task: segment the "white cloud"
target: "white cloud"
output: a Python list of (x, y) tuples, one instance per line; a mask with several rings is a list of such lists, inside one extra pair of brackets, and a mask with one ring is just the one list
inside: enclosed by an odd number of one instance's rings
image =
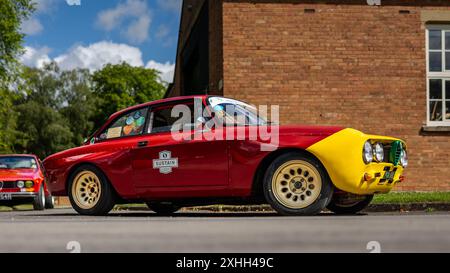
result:
[(135, 0), (127, 0), (126, 2), (120, 3), (114, 8), (102, 11), (98, 14), (96, 23), (98, 27), (108, 32), (117, 29), (119, 29), (121, 33), (129, 42), (137, 44), (144, 42), (148, 39), (150, 25), (152, 20), (151, 16), (151, 12), (147, 5), (147, 1)]
[(157, 2), (159, 7), (164, 8), (162, 9), (170, 10), (176, 12), (181, 12), (182, 0), (158, 0)]
[(60, 1), (56, 0), (36, 0), (32, 1), (36, 4), (36, 9), (35, 13), (49, 13), (55, 10)]
[(41, 22), (38, 17), (43, 14), (48, 14), (54, 11), (58, 5), (58, 1), (56, 0), (34, 0), (33, 3), (35, 4), (36, 10), (33, 17), (29, 18), (29, 19), (24, 21), (21, 26), (21, 32), (28, 35), (36, 35), (42, 32), (44, 28)]
[(152, 60), (147, 63), (146, 68), (149, 68), (157, 70), (161, 72), (161, 79), (166, 82), (170, 83), (173, 82), (174, 78), (174, 74), (175, 64), (169, 62), (163, 63), (159, 63), (155, 61)]
[(50, 62), (51, 60), (49, 56), (50, 48), (46, 47), (38, 48), (34, 48), (26, 46), (25, 49), (25, 53), (20, 57), (20, 61), (24, 64), (28, 66), (41, 68), (46, 63)]
[(91, 71), (100, 69), (105, 65), (109, 63), (113, 64), (117, 64), (122, 62), (126, 62), (133, 66), (143, 66), (142, 54), (139, 48), (134, 47), (124, 44), (117, 44), (115, 43), (102, 41), (88, 46), (77, 46), (73, 48), (65, 54), (59, 56), (54, 59), (59, 65), (63, 69), (86, 68), (91, 70)]
[[(48, 56), (51, 50), (47, 47), (37, 48), (29, 47), (25, 47), (26, 52), (21, 58), (22, 63), (28, 66), (41, 68), (46, 63), (54, 61), (64, 70), (68, 70), (78, 68), (84, 68), (93, 71), (100, 69), (107, 64), (117, 64), (125, 62), (133, 66), (138, 66), (143, 67), (144, 63), (141, 50), (139, 48), (123, 44), (118, 44), (106, 41), (103, 41), (86, 46), (79, 45), (73, 47), (66, 52), (52, 59)], [(161, 79), (166, 82), (172, 82), (173, 78), (175, 65), (169, 62), (161, 63), (151, 60), (144, 67), (155, 69), (161, 72)]]
[(33, 17), (23, 22), (21, 26), (21, 32), (28, 35), (35, 35), (41, 33), (43, 29), (43, 27), (41, 23), (37, 18)]

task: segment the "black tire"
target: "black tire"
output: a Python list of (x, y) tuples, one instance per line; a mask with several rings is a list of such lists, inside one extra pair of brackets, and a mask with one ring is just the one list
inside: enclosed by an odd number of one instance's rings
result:
[(172, 203), (154, 203), (148, 202), (146, 203), (149, 208), (150, 209), (156, 213), (162, 215), (171, 215), (181, 209), (181, 207)]
[[(114, 190), (106, 177), (101, 170), (91, 165), (82, 165), (75, 170), (69, 177), (67, 190), (72, 207), (81, 215), (96, 216), (101, 216), (106, 215), (112, 210), (115, 205), (116, 201), (116, 194)], [(98, 179), (99, 184), (101, 189), (98, 199), (95, 205), (89, 208), (84, 208), (78, 205), (75, 200), (73, 187), (75, 182), (74, 180), (80, 174), (84, 172), (92, 172)]]
[(54, 209), (54, 198), (50, 193), (49, 195), (45, 197), (45, 208), (48, 209)]
[[(314, 157), (298, 152), (290, 152), (280, 156), (273, 161), (268, 168), (263, 179), (263, 189), (266, 200), (272, 207), (275, 210), (282, 215), (289, 216), (309, 216), (318, 214), (327, 206), (330, 201), (333, 194), (334, 188), (327, 173), (321, 163)], [(301, 208), (291, 208), (286, 206), (279, 201), (275, 195), (272, 188), (272, 179), (275, 174), (275, 172), (285, 164), (294, 161), (301, 161), (309, 163), (309, 165), (316, 170), (317, 178), (320, 176), (320, 181), (316, 181), (321, 184), (320, 192), (316, 192), (316, 199), (305, 207)], [(303, 174), (300, 169), (299, 177), (302, 178), (301, 175), (308, 176), (305, 171)]]
[(42, 185), (39, 190), (38, 195), (34, 197), (33, 202), (33, 209), (36, 210), (44, 210), (45, 208), (45, 197), (44, 188)]
[[(349, 215), (356, 214), (366, 208), (370, 204), (373, 199), (374, 195), (370, 195), (358, 196), (350, 194), (344, 193), (336, 193), (333, 197), (327, 208), (328, 209), (336, 214), (346, 215), (345, 214)], [(352, 197), (357, 200), (354, 201), (348, 199)]]

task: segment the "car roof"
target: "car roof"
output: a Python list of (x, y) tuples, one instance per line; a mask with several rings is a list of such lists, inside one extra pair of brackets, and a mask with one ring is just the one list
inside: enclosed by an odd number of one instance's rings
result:
[(157, 104), (172, 102), (180, 100), (181, 101), (182, 100), (198, 98), (204, 99), (205, 98), (209, 96), (207, 95), (192, 95), (190, 96), (184, 96), (172, 97), (153, 101), (133, 106), (127, 108), (119, 111), (111, 115), (108, 120), (109, 120), (118, 116), (124, 113), (137, 109)]

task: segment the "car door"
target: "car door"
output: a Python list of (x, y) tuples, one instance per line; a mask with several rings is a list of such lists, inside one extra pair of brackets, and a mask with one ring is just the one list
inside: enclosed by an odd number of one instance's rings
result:
[[(162, 187), (199, 187), (224, 186), (228, 184), (228, 150), (226, 141), (222, 140), (217, 140), (207, 141), (202, 138), (193, 138), (196, 132), (194, 125), (194, 99), (155, 106), (150, 109), (148, 132), (137, 141), (136, 146), (132, 151), (133, 169), (133, 180), (137, 188)], [(172, 133), (171, 130), (179, 118), (177, 117), (172, 117), (172, 109), (178, 105), (183, 105), (190, 109), (189, 118), (182, 125), (185, 131), (177, 133)], [(179, 140), (182, 136), (185, 140)]]

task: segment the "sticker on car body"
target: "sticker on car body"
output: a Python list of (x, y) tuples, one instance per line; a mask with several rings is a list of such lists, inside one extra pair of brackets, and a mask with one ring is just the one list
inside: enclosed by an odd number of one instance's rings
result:
[(159, 153), (159, 159), (154, 159), (153, 162), (153, 168), (155, 169), (159, 169), (159, 172), (163, 174), (168, 174), (172, 172), (174, 168), (178, 168), (178, 158), (172, 158), (171, 152), (169, 151), (163, 151)]

